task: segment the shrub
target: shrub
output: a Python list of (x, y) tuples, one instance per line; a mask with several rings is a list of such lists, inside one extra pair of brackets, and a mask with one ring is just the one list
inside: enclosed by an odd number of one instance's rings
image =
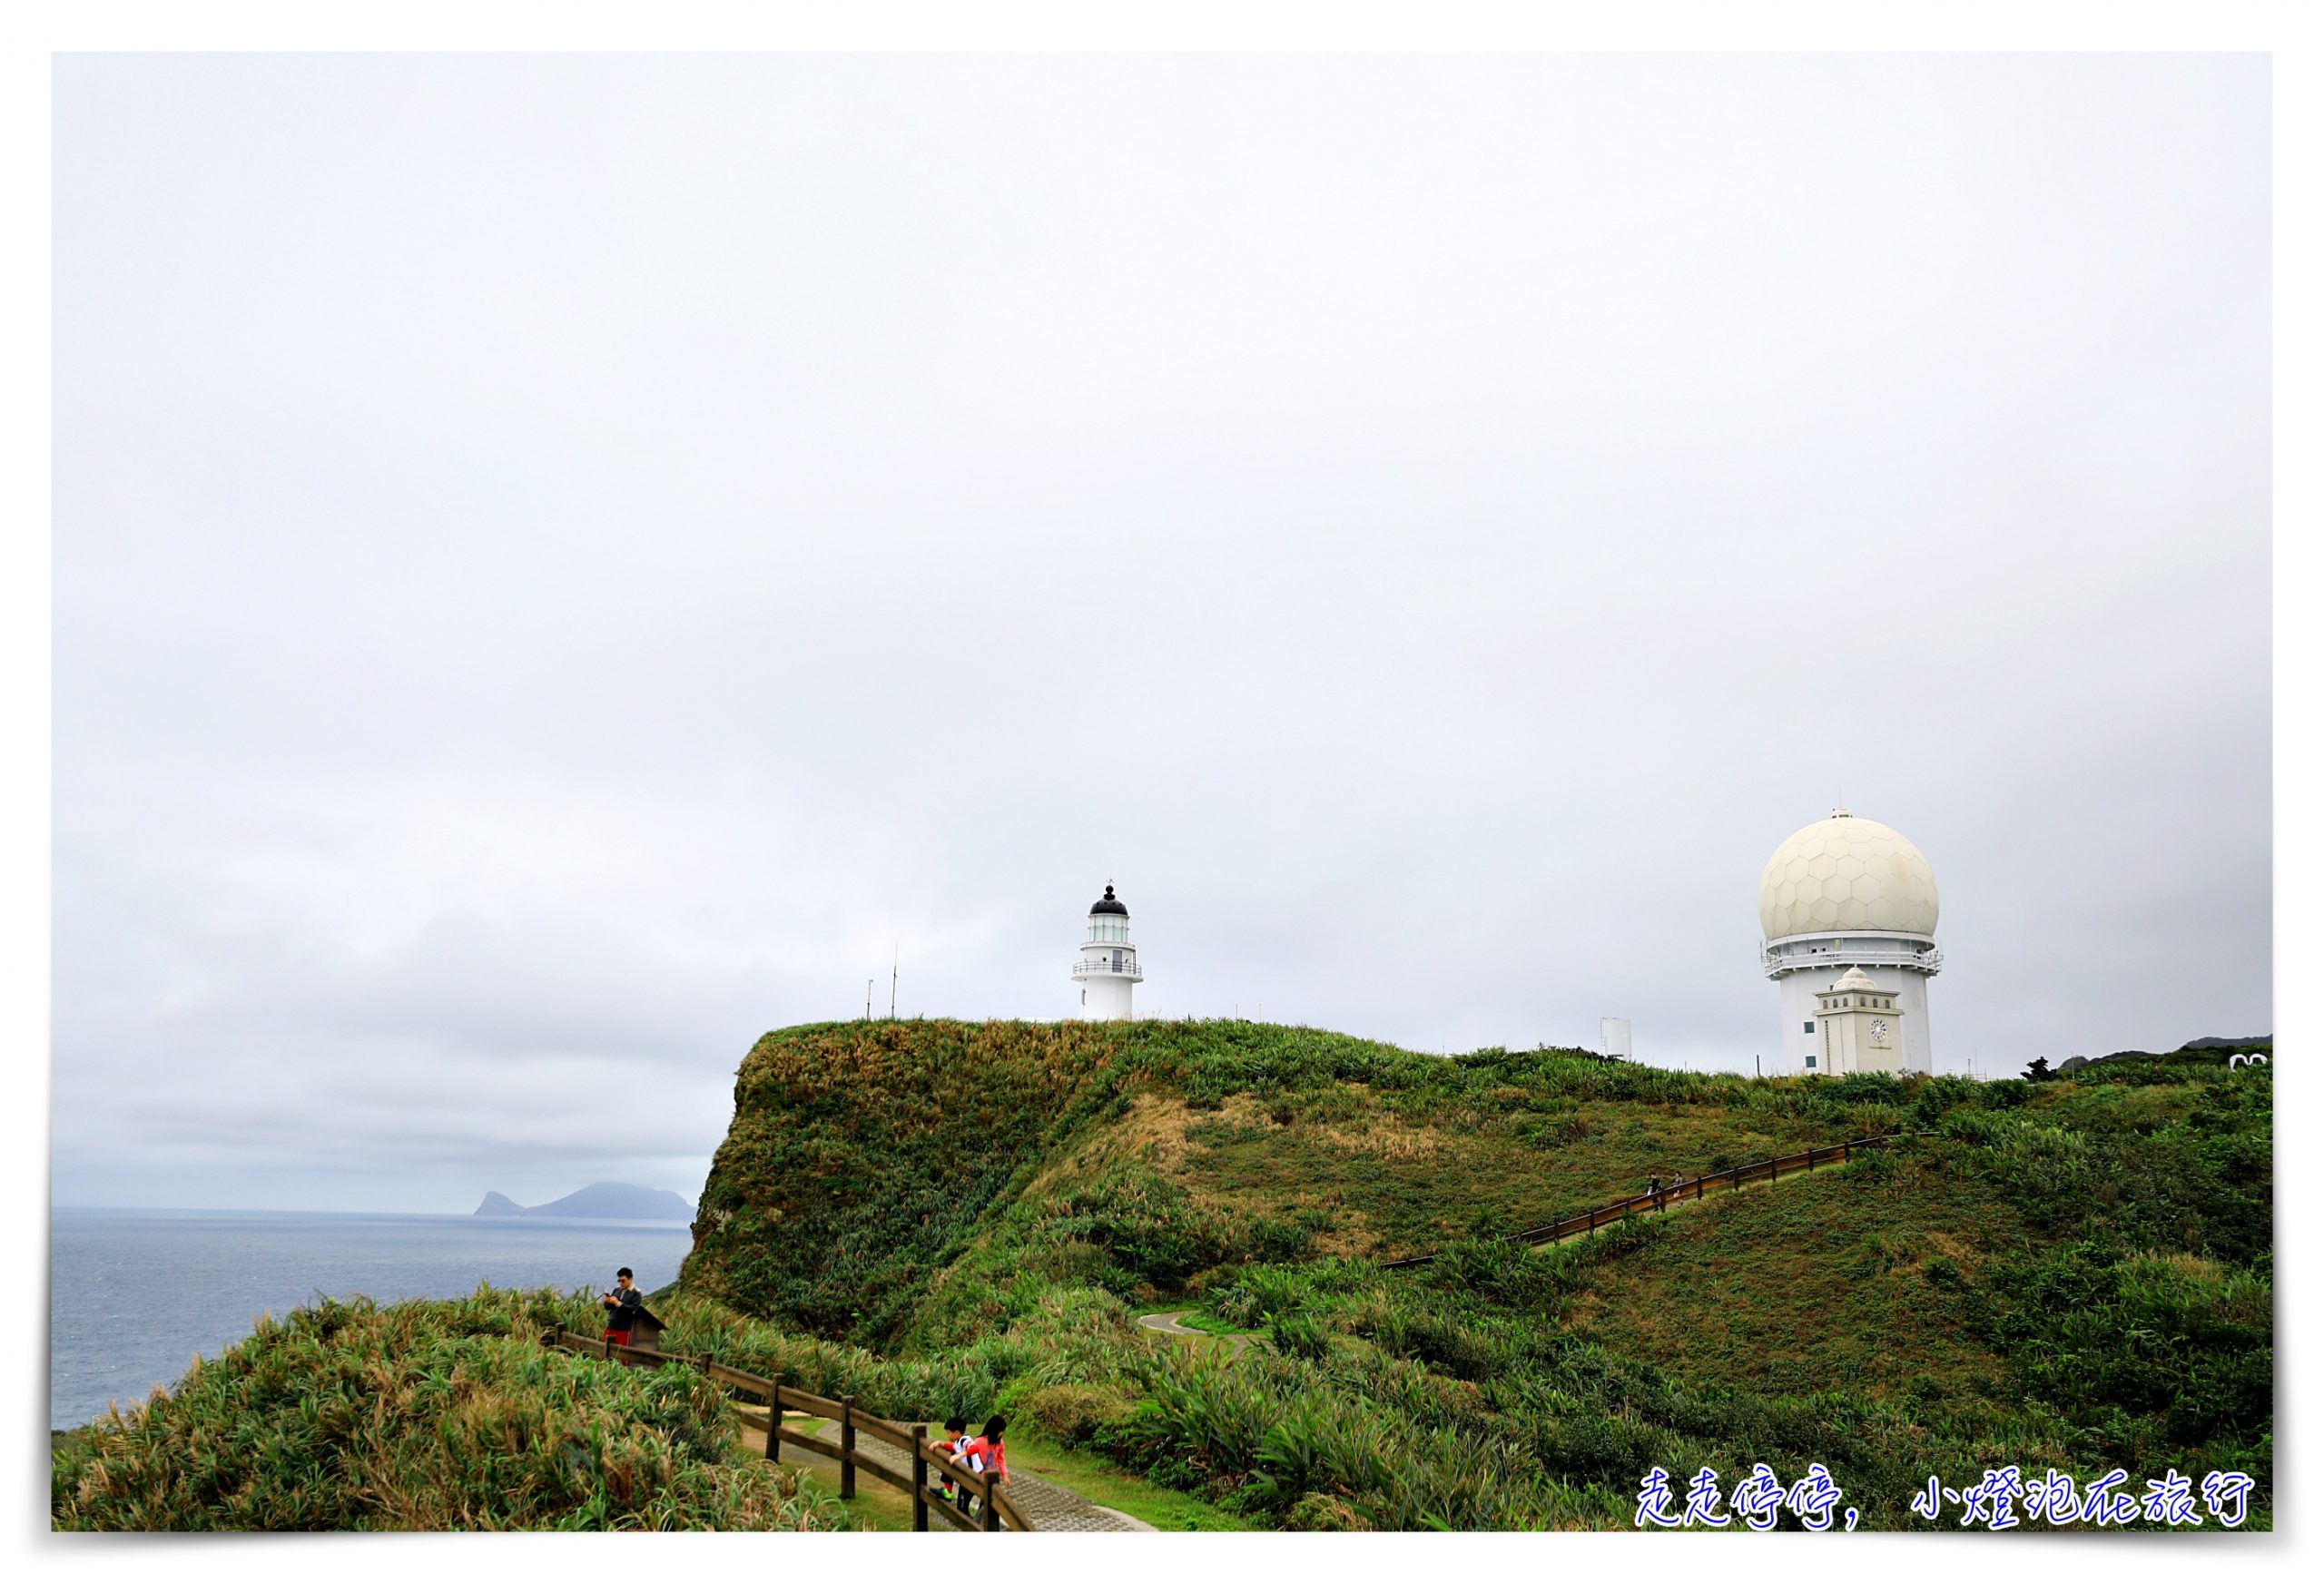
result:
[(1270, 1313), (1265, 1316), (1270, 1343), (1281, 1356), (1318, 1361), (1329, 1352), (1328, 1338), (1311, 1314), (1295, 1312), (1288, 1314)]
[[(778, 1332), (700, 1297), (676, 1303), (673, 1346), (714, 1345), (888, 1416), (917, 1420), (1005, 1402), (1013, 1417), (1228, 1508), (1301, 1529), (1626, 1527), (1640, 1469), (1717, 1467), (1730, 1484), (1761, 1459), (1791, 1476), (1822, 1460), (1871, 1528), (1912, 1526), (1906, 1503), (1933, 1470), (1954, 1482), (1984, 1467), (2240, 1466), (2260, 1477), (2265, 1524), (2272, 1442), (2270, 1075), (2159, 1057), (2039, 1087), (1871, 1074), (1807, 1084), (1652, 1071), (1555, 1052), (1483, 1050), (1447, 1061), (1313, 1030), (1185, 1020), (1061, 1030), (1018, 1024), (941, 1032), (934, 1044), (1012, 1067), (1028, 1108), (1000, 1129), (1016, 1162), (963, 1199), (941, 1172), (954, 1123), (892, 1088), (936, 1069), (915, 1052), (858, 1060), (875, 1035), (774, 1035), (784, 1105), (753, 1123), (824, 1196), (768, 1189), (781, 1245), (729, 1234), (690, 1266), (685, 1288), (754, 1306), (770, 1292), (791, 1330)], [(1700, 1215), (1644, 1217), (1567, 1246), (1526, 1251), (1488, 1234), (1596, 1201), (1639, 1166), (1713, 1153), (1712, 1166), (1890, 1130), (1932, 1135), (1767, 1195), (1774, 1231), (1748, 1257), (1767, 1278), (1711, 1294), (1686, 1283)], [(1934, 1374), (1870, 1381), (1838, 1352), (1786, 1362), (1802, 1394), (1713, 1361), (1718, 1385), (1681, 1372), (1809, 1313), (1791, 1270), (1837, 1280), (1841, 1322), (1880, 1312), (1892, 1356), (1926, 1346)], [(1228, 1325), (1266, 1328), (1268, 1345), (1172, 1342), (1133, 1328), (1120, 1297), (1178, 1289)], [(1653, 1348), (1667, 1368), (1588, 1340), (1628, 1291), (1658, 1305), (1643, 1332), (1709, 1337), (1706, 1349)], [(1385, 1249), (1433, 1248), (1436, 1260), (1412, 1270), (1314, 1255), (1314, 1235), (1333, 1229)], [(894, 1153), (908, 1178), (926, 1147), (945, 1204), (861, 1175)], [(744, 1200), (768, 1185), (732, 1137), (719, 1195)], [(848, 1071), (845, 1083), (813, 1072), (808, 1046)], [(880, 1342), (891, 1356), (817, 1338), (813, 1331)]]
[(52, 1518), (57, 1529), (830, 1529), (846, 1526), (834, 1501), (796, 1484), (795, 1475), (740, 1451), (722, 1391), (692, 1370), (635, 1372), (546, 1349), (534, 1337), (532, 1315), (563, 1310), (562, 1299), (480, 1290), (469, 1299), (378, 1307), (367, 1300), (321, 1303), (271, 1321), (213, 1362), (201, 1362), (172, 1391), (97, 1421), (53, 1459)]
[(2025, 1078), (2004, 1078), (1985, 1084), (1985, 1103), (1993, 1109), (2011, 1109), (2024, 1107), (2031, 1097), (2031, 1086)]
[(1131, 1410), (1128, 1398), (1115, 1391), (1088, 1385), (1060, 1384), (1041, 1387), (1026, 1394), (1015, 1403), (1017, 1411), (1049, 1439), (1067, 1447), (1078, 1447), (1092, 1440), (1106, 1428), (1124, 1419)]
[(1305, 1224), (1259, 1215), (1252, 1220), (1240, 1242), (1246, 1257), (1272, 1261), (1288, 1261), (1304, 1257), (1315, 1252), (1315, 1238), (1312, 1230)]
[(1363, 1530), (1370, 1527), (1346, 1501), (1312, 1491), (1302, 1496), (1285, 1515), (1282, 1526), (1286, 1532), (1340, 1532)]
[[(1229, 1255), (1236, 1240), (1225, 1226), (1193, 1208), (1183, 1188), (1147, 1168), (1119, 1166), (1070, 1191), (1049, 1208), (1049, 1235), (1083, 1241), (1105, 1252), (1128, 1273), (1159, 1288), (1175, 1289), (1192, 1273)], [(1285, 1227), (1284, 1234), (1295, 1246), (1300, 1234)]]

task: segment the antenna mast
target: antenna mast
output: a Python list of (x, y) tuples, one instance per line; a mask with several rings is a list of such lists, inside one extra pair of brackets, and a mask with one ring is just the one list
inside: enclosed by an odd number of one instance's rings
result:
[(900, 941), (893, 947), (894, 954), (891, 959), (891, 1021), (896, 1018), (896, 988), (900, 968)]

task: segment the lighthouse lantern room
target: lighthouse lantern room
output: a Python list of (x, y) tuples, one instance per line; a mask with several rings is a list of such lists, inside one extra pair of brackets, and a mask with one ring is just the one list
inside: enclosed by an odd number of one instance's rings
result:
[(1128, 909), (1117, 897), (1109, 880), (1103, 896), (1089, 909), (1086, 937), (1069, 976), (1081, 989), (1076, 1017), (1094, 1020), (1129, 1019), (1132, 1016), (1132, 987), (1142, 980), (1136, 948), (1129, 940)]

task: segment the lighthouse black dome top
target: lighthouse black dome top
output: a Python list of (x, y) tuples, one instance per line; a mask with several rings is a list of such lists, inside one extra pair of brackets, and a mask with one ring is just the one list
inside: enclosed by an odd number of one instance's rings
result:
[(1106, 887), (1104, 896), (1090, 908), (1090, 916), (1108, 915), (1118, 915), (1127, 918), (1128, 914), (1127, 907), (1116, 898), (1113, 886), (1109, 883)]

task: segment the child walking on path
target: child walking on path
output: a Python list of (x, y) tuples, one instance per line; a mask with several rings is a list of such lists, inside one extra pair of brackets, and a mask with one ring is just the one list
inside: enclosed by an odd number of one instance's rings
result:
[[(953, 1464), (979, 1473), (990, 1472), (996, 1483), (1005, 1485), (1009, 1479), (1003, 1440), (1006, 1425), (1003, 1419), (996, 1415), (988, 1419), (980, 1433), (961, 1442), (952, 1459)], [(974, 1515), (975, 1509), (967, 1488), (961, 1486), (955, 1494), (956, 1509), (965, 1515)]]
[(945, 1438), (931, 1444), (931, 1450), (946, 1459), (939, 1470), (940, 1496), (948, 1502), (964, 1499), (948, 1470), (968, 1440), (965, 1417), (956, 1414), (944, 1421)]

